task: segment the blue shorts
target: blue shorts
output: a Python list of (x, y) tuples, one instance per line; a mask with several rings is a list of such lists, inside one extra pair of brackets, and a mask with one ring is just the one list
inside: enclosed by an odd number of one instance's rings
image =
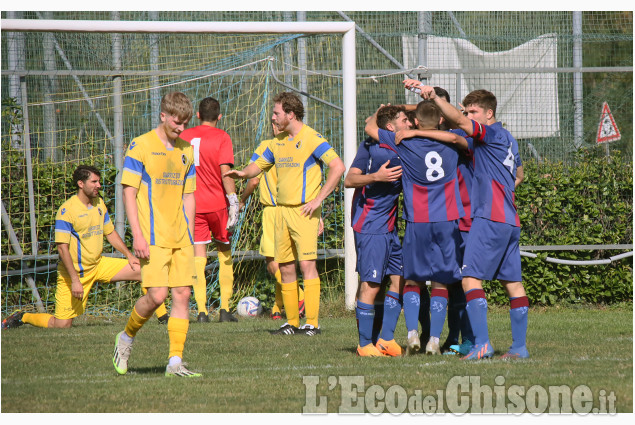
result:
[(407, 222), (403, 243), (403, 256), (404, 278), (418, 282), (433, 281), (445, 284), (452, 284), (461, 279), (460, 265), (462, 258), (460, 247), (461, 237), (457, 220), (446, 222), (420, 223)]
[(382, 234), (367, 234), (354, 232), (357, 257), (356, 270), (359, 274), (361, 282), (381, 283), (386, 275), (403, 275), (402, 266), (402, 248), (395, 228), (393, 232)]
[(469, 231), (460, 231), (461, 240), (460, 249), (460, 250), (463, 256), (464, 255), (468, 237), (469, 235)]
[(520, 228), (504, 223), (496, 222), (479, 217), (475, 217), (470, 230), (464, 257), (462, 272), (463, 277), (472, 277), (485, 280), (499, 279), (514, 282), (522, 281), (520, 252), (519, 248)]

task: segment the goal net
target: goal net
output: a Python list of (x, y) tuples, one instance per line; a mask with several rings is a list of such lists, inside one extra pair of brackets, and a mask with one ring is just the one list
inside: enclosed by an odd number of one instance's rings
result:
[[(69, 178), (79, 164), (95, 164), (102, 172), (102, 194), (116, 227), (130, 248), (132, 241), (126, 223), (118, 176), (128, 142), (158, 125), (160, 96), (176, 90), (187, 94), (196, 109), (201, 99), (210, 96), (220, 100), (222, 117), (219, 125), (232, 137), (236, 168), (245, 167), (259, 141), (272, 137), (270, 123), (273, 95), (284, 90), (299, 93), (306, 107), (305, 123), (321, 132), (343, 158), (346, 127), (355, 140), (354, 117), (345, 124), (345, 109), (355, 111), (354, 100), (345, 107), (346, 59), (342, 59), (347, 31), (354, 33), (354, 24), (288, 23), (252, 23), (152, 22), (108, 21), (53, 21), (41, 19), (3, 21), (2, 42), (2, 313), (16, 309), (53, 311), (56, 280), (57, 251), (54, 241), (54, 220), (60, 204), (77, 192)], [(267, 275), (263, 259), (258, 253), (262, 207), (255, 192), (242, 214), (232, 240), (234, 263), (234, 303), (245, 295), (255, 295), (270, 307), (274, 296), (274, 280)], [(323, 291), (341, 294), (344, 283), (344, 191), (340, 187), (323, 204), (325, 231), (319, 242), (319, 268)], [(97, 283), (91, 292), (86, 313), (96, 315), (115, 315), (129, 311), (141, 292), (137, 281), (118, 284)], [(206, 273), (209, 308), (219, 306), (218, 265), (212, 243)], [(105, 242), (104, 255), (119, 255)], [(320, 61), (322, 55), (330, 55), (330, 61)], [(198, 124), (194, 115), (189, 126)], [(239, 193), (245, 183), (237, 183)]]

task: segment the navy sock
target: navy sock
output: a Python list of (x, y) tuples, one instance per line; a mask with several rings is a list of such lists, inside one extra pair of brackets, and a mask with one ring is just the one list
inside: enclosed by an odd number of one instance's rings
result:
[(375, 313), (372, 332), (372, 344), (376, 344), (380, 334), (382, 331), (382, 326), (384, 318), (384, 303), (380, 304), (374, 304)]
[(387, 291), (385, 296), (383, 308), (384, 310), (383, 324), (381, 334), (381, 338), (387, 341), (394, 339), (394, 332), (402, 309), (402, 305), (398, 293), (391, 291)]
[(432, 289), (430, 304), (430, 336), (433, 337), (440, 338), (445, 320), (448, 301), (448, 291), (443, 289)]
[(528, 321), (528, 308), (529, 304), (527, 296), (510, 298), (510, 315), (512, 338), (512, 344), (511, 348), (514, 349), (522, 347), (526, 345), (526, 337)]
[(372, 330), (375, 313), (374, 305), (364, 303), (358, 300), (357, 303), (356, 314), (359, 337), (359, 343), (360, 347), (364, 347), (372, 342)]
[(489, 341), (487, 319), (487, 312), (488, 306), (484, 291), (481, 289), (474, 289), (467, 292), (466, 293), (467, 306), (466, 307), (467, 311), (475, 338), (474, 343), (478, 345), (483, 344)]
[(421, 290), (420, 295), (420, 304), (419, 317), (418, 319), (421, 325), (421, 341), (428, 341), (430, 336), (430, 296), (427, 287), (424, 286)]
[(418, 330), (418, 320), (420, 308), (420, 288), (417, 286), (405, 286), (404, 291), (403, 300), (404, 318), (405, 316), (406, 326), (408, 331), (414, 330)]

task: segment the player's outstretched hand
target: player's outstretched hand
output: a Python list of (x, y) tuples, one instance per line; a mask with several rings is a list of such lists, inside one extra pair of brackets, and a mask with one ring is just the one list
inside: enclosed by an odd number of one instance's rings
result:
[(229, 177), (235, 179), (243, 179), (245, 178), (245, 174), (244, 171), (240, 170), (231, 170), (222, 175), (224, 176), (222, 177)]
[(425, 85), (421, 87), (421, 95), (424, 99), (429, 100), (433, 100), (437, 97), (435, 92), (434, 87), (426, 85)]
[(234, 229), (238, 222), (240, 207), (238, 199), (236, 193), (232, 193), (227, 195), (229, 201), (228, 218), (226, 229), (231, 233), (232, 233)]
[(399, 166), (388, 168), (390, 161), (386, 161), (379, 169), (375, 174), (376, 181), (381, 182), (392, 182), (397, 180), (401, 177), (402, 173), (402, 168), (403, 167)]

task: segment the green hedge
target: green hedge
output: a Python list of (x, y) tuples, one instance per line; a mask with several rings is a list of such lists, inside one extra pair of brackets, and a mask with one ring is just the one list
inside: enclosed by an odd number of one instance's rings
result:
[[(633, 184), (632, 163), (621, 163), (619, 151), (609, 159), (598, 151), (579, 151), (575, 165), (530, 161), (525, 163), (525, 182), (518, 188), (516, 201), (522, 225), (521, 245), (632, 244), (633, 224)], [(541, 251), (536, 259), (522, 257), (523, 277), (531, 304), (550, 305), (556, 303), (612, 303), (632, 300), (632, 257), (608, 265), (592, 266), (568, 266), (543, 262), (545, 256), (575, 260), (591, 260), (608, 258), (624, 251)], [(33, 173), (36, 184), (36, 207), (41, 254), (54, 253), (53, 230), (55, 213), (60, 203), (75, 192), (69, 180), (74, 164), (53, 164), (33, 158)], [(30, 253), (30, 231), (28, 225), (28, 200), (24, 157), (21, 152), (12, 148), (6, 137), (2, 140), (2, 197), (25, 253)], [(325, 219), (328, 231), (320, 244), (320, 248), (342, 248), (343, 205), (332, 208), (325, 208)], [(113, 165), (101, 160), (96, 165), (104, 171), (103, 176), (105, 183), (104, 197), (110, 210), (114, 211), (113, 199), (116, 171)], [(343, 285), (342, 261), (324, 262), (322, 271), (330, 275), (328, 286), (332, 291)], [(495, 282), (485, 282), (491, 303), (506, 304), (507, 299), (501, 286)], [(255, 250), (259, 239), (259, 226), (247, 225), (242, 227), (242, 239)], [(3, 304), (7, 302), (7, 291), (21, 286), (21, 278), (17, 277), (3, 279)], [(3, 225), (2, 253), (13, 252)], [(3, 262), (3, 270), (20, 268), (20, 261)], [(269, 288), (256, 288), (256, 292), (269, 299), (273, 295)], [(262, 268), (257, 281), (272, 286)], [(126, 242), (131, 245), (130, 237), (126, 234)]]

